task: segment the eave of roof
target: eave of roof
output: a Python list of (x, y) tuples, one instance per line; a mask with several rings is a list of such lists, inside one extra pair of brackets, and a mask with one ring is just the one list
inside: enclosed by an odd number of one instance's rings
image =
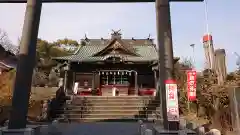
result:
[(1, 68), (5, 67), (6, 69), (9, 68), (16, 68), (16, 65), (12, 64), (14, 65), (3, 63), (5, 62), (0, 62), (0, 66)]

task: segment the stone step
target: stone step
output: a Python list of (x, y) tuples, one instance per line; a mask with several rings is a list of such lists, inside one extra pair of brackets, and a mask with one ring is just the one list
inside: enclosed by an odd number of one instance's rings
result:
[(147, 99), (152, 100), (156, 98), (153, 96), (74, 96), (73, 99), (109, 99), (107, 100), (111, 99), (109, 100), (114, 99), (112, 100), (119, 99), (128, 99), (132, 100), (136, 99), (140, 100)]
[(159, 101), (143, 100), (86, 100), (82, 101), (76, 100), (74, 100), (70, 103), (73, 104), (91, 104), (89, 103), (94, 104), (101, 104), (116, 103), (134, 103), (149, 104), (158, 104), (161, 102)]
[[(148, 106), (148, 105), (144, 103), (132, 102), (112, 102), (104, 103), (98, 102), (100, 103), (90, 103), (80, 104), (76, 104), (74, 105), (87, 106), (91, 107), (94, 106)], [(151, 105), (152, 107), (154, 104)], [(155, 104), (155, 105), (159, 105), (157, 104)]]
[(139, 120), (148, 121), (152, 121), (156, 119), (152, 117), (153, 118), (146, 118), (148, 119), (140, 118), (125, 118), (117, 119), (101, 118), (68, 118), (68, 120), (67, 120), (64, 118), (58, 118), (58, 120), (68, 122), (70, 121), (71, 123), (74, 122), (103, 122), (101, 121), (110, 122), (137, 122)]
[[(74, 119), (79, 118), (90, 118), (103, 119), (101, 118), (108, 119), (119, 119), (132, 118), (130, 119), (139, 118), (145, 118), (153, 115), (151, 114), (144, 114), (132, 113), (126, 114), (118, 113), (110, 114), (112, 113), (107, 113), (105, 114), (64, 114), (66, 118)], [(60, 117), (63, 115), (59, 116)]]
[(117, 105), (98, 105), (90, 106), (74, 105), (68, 105), (66, 108), (66, 110), (77, 110), (75, 109), (80, 110), (84, 109), (91, 110), (124, 110), (122, 111), (127, 110), (143, 110), (147, 109), (148, 110), (152, 110), (159, 109), (159, 105), (158, 104), (150, 105), (147, 106), (142, 104), (143, 105), (131, 105), (127, 104), (129, 105), (121, 105), (123, 106)]
[(139, 110), (88, 110), (84, 111), (78, 110), (65, 110), (64, 113), (67, 114), (79, 114), (83, 113), (88, 114), (142, 114), (151, 113), (155, 111), (153, 110), (145, 110), (147, 111)]
[(73, 101), (69, 103), (71, 104), (85, 104), (89, 103), (96, 104), (94, 103), (99, 104), (103, 103), (101, 104), (112, 103), (137, 103), (152, 104), (159, 104), (160, 102), (161, 101), (156, 101), (140, 100), (86, 100), (82, 101), (78, 100), (73, 100)]
[(156, 105), (161, 103), (159, 101), (151, 102), (153, 101), (149, 102), (145, 102), (139, 101), (140, 102), (136, 101), (138, 102), (123, 101), (119, 102), (120, 101), (101, 101), (97, 102), (89, 101), (85, 101), (83, 102), (72, 102), (71, 105), (78, 105), (91, 106), (95, 106), (104, 105), (108, 106), (106, 105), (113, 106), (118, 106), (133, 105), (133, 106), (136, 105), (134, 106), (143, 105), (147, 106), (150, 105)]
[[(92, 121), (121, 120), (131, 120), (142, 119), (147, 117), (151, 119), (153, 115), (152, 115), (154, 111), (159, 109), (160, 100), (154, 100), (155, 97), (151, 96), (115, 96), (117, 97), (109, 96), (75, 96), (71, 98), (71, 102), (68, 102), (66, 107), (67, 109), (63, 111), (59, 110), (59, 112), (64, 112), (64, 115), (60, 115), (59, 114), (59, 119), (63, 118), (65, 114), (65, 118), (66, 117), (72, 121)], [(147, 111), (143, 110), (147, 109)]]
[(72, 101), (107, 101), (111, 102), (112, 101), (156, 101), (154, 100), (159, 101), (161, 100), (151, 99), (128, 99), (122, 98), (124, 99), (119, 98), (113, 99), (114, 98), (110, 99), (104, 99), (106, 98), (101, 99), (95, 98), (97, 99), (93, 99), (85, 98), (87, 99), (78, 98), (76, 99), (72, 99)]

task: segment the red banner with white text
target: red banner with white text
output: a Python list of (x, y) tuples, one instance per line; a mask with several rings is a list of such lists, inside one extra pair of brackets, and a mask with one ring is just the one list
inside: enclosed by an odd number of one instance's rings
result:
[(166, 101), (167, 109), (167, 115), (168, 121), (179, 121), (179, 113), (178, 96), (178, 92), (177, 85), (176, 81), (172, 80), (166, 80), (165, 84), (166, 88), (166, 99), (167, 103)]
[(197, 72), (194, 70), (188, 70), (187, 73), (187, 84), (188, 98), (189, 101), (195, 101), (196, 99), (196, 90)]

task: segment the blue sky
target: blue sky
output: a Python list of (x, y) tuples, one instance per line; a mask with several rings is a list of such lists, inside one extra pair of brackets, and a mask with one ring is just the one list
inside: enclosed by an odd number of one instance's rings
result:
[[(111, 29), (122, 29), (123, 37), (128, 38), (147, 38), (150, 33), (154, 39), (156, 36), (155, 8), (154, 3), (135, 3), (131, 4), (43, 4), (43, 7), (40, 24), (39, 37), (51, 41), (65, 37), (79, 40), (84, 37), (85, 32), (89, 38), (107, 38), (111, 32)], [(204, 13), (204, 3), (195, 3), (189, 2), (179, 3), (171, 3), (172, 32), (173, 30), (174, 55), (183, 58), (193, 56), (190, 44), (195, 44), (195, 52), (196, 66), (200, 71), (204, 66), (204, 54), (201, 40), (204, 33), (206, 33), (206, 29)], [(228, 71), (233, 71), (236, 67), (236, 56), (232, 53), (236, 51), (240, 53), (240, 48), (239, 44), (240, 38), (240, 0), (208, 0), (209, 29), (213, 36), (214, 44), (215, 49), (220, 48), (226, 49), (227, 53), (227, 61)], [(16, 44), (21, 34), (25, 9), (25, 4), (0, 4), (0, 28), (4, 29), (9, 34), (9, 38)]]

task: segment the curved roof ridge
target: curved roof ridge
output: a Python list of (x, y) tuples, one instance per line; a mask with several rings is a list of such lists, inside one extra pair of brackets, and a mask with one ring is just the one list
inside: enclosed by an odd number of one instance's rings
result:
[(84, 45), (79, 45), (79, 46), (75, 52), (74, 51), (73, 55), (79, 54), (78, 53), (83, 46)]

